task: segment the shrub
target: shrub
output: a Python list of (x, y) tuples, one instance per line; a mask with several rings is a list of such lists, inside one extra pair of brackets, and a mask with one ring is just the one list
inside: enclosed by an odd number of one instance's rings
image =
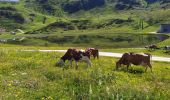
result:
[(10, 19), (14, 20), (19, 23), (24, 23), (25, 21), (24, 17), (22, 16), (23, 15), (17, 12), (13, 12), (4, 10), (0, 10), (0, 15)]

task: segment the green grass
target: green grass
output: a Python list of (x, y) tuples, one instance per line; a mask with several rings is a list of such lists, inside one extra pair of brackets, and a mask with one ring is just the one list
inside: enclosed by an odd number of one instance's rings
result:
[[(117, 71), (115, 71), (115, 61), (118, 59), (106, 57), (102, 57), (98, 60), (92, 59), (93, 66), (90, 68), (87, 67), (85, 63), (79, 63), (79, 67), (76, 71), (74, 67), (71, 68), (68, 66), (69, 62), (66, 62), (66, 68), (56, 67), (55, 64), (63, 54), (57, 53), (51, 53), (29, 52), (22, 52), (16, 51), (15, 47), (11, 47), (11, 49), (7, 48), (3, 48), (0, 52), (1, 57), (0, 63), (1, 67), (0, 68), (0, 82), (1, 80), (0, 89), (0, 98), (3, 99), (13, 100), (14, 99), (24, 99), (28, 100), (33, 99), (82, 99), (139, 99), (137, 100), (152, 99), (156, 100), (165, 99), (169, 99), (170, 85), (169, 86), (170, 78), (170, 70), (169, 63), (152, 62), (153, 68), (153, 73), (151, 73), (149, 69), (145, 74), (143, 66), (132, 66), (129, 72), (126, 72), (126, 67), (122, 67)], [(18, 47), (21, 49), (22, 47)]]
[[(0, 7), (6, 7), (10, 6), (9, 7), (11, 6), (16, 8), (18, 13), (21, 13), (24, 17), (26, 20), (27, 21), (23, 24), (22, 25), (24, 32), (35, 30), (36, 30), (45, 26), (51, 23), (56, 21), (57, 18), (53, 16), (42, 14), (35, 11), (29, 9), (24, 6), (24, 4), (25, 6), (24, 1), (20, 1), (19, 3), (15, 4), (8, 3), (4, 3), (0, 4)], [(35, 17), (33, 18), (34, 20), (35, 21), (31, 22), (29, 20), (30, 17), (29, 14), (35, 14)], [(10, 22), (10, 19), (2, 19), (8, 23), (15, 24), (16, 24), (18, 23)], [(42, 23), (44, 16), (48, 19), (47, 20), (45, 24)]]
[[(74, 67), (70, 68), (68, 61), (64, 68), (54, 66), (56, 63), (63, 54), (51, 52), (52, 53), (28, 52), (20, 52), (21, 49), (33, 49), (37, 50), (42, 49), (67, 49), (72, 46), (77, 48), (96, 47), (100, 47), (100, 51), (122, 52), (120, 53), (128, 52), (147, 52), (156, 55), (169, 57), (169, 54), (164, 54), (164, 50), (148, 51), (144, 49), (122, 48), (116, 49), (112, 47), (141, 47), (153, 43), (157, 43), (161, 46), (168, 45), (170, 41), (168, 40), (161, 42), (157, 39), (152, 41), (144, 40), (142, 44), (140, 40), (141, 37), (134, 37), (137, 35), (146, 34), (158, 30), (159, 24), (168, 21), (169, 10), (163, 11), (164, 10), (152, 11), (143, 11), (137, 10), (116, 12), (111, 9), (94, 9), (86, 12), (82, 11), (75, 14), (66, 16), (64, 18), (60, 18), (61, 20), (68, 21), (75, 19), (81, 20), (82, 19), (90, 19), (94, 25), (102, 24), (111, 19), (122, 19), (127, 20), (130, 16), (135, 21), (129, 24), (125, 23), (121, 25), (117, 25), (113, 24), (109, 26), (98, 29), (93, 29), (65, 31), (62, 29), (55, 28), (47, 31), (43, 31), (38, 34), (17, 34), (19, 35), (1, 34), (0, 39), (7, 39), (17, 37), (30, 37), (22, 42), (15, 42), (15, 44), (22, 44), (19, 46), (8, 44), (0, 44), (0, 83), (0, 99), (9, 100), (14, 100), (22, 99), (27, 100), (42, 99), (46, 99), (50, 100), (55, 99), (89, 99), (93, 100), (100, 99), (118, 99), (157, 100), (166, 100), (170, 98), (170, 64), (162, 62), (152, 62), (153, 68), (153, 73), (151, 73), (149, 69), (145, 74), (143, 66), (132, 66), (128, 73), (125, 66), (116, 71), (115, 70), (115, 62), (119, 59), (106, 57), (102, 57), (98, 60), (92, 59), (93, 66), (88, 69), (85, 63), (79, 63), (79, 67), (76, 71)], [(36, 30), (42, 29), (51, 23), (58, 21), (59, 19), (53, 16), (42, 14), (25, 7), (23, 1), (16, 5), (8, 4), (0, 4), (0, 6), (13, 6), (27, 19), (29, 19), (29, 13), (35, 13), (36, 15), (33, 22), (27, 22), (22, 24), (24, 32), (32, 32)], [(157, 21), (160, 22), (149, 26), (145, 20), (144, 25), (144, 30), (135, 27), (139, 27), (139, 20), (141, 17), (147, 19), (151, 16), (153, 16), (153, 21)], [(122, 41), (120, 42), (112, 42), (107, 38), (115, 38), (118, 36), (128, 37), (133, 39), (133, 42)], [(51, 41), (53, 39), (45, 40), (40, 38), (45, 36), (49, 36), (55, 40), (61, 39), (67, 42), (63, 46)], [(15, 24), (12, 20), (5, 19), (0, 22), (12, 24)], [(83, 35), (85, 35), (91, 39), (89, 43), (89, 40), (78, 38)], [(43, 25), (42, 20), (45, 15), (47, 18), (47, 22)], [(104, 38), (100, 39), (93, 37), (101, 34)], [(72, 40), (68, 41), (66, 36), (73, 36)], [(22, 46), (24, 45), (32, 45), (30, 46)]]

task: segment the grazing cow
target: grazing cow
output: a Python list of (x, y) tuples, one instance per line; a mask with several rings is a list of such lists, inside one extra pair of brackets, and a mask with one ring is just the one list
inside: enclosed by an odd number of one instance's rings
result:
[(165, 45), (164, 50), (170, 50), (170, 46), (166, 46)]
[(99, 50), (95, 48), (89, 48), (84, 51), (88, 54), (89, 59), (91, 55), (92, 56), (93, 56), (95, 60), (96, 57), (99, 58)]
[(152, 45), (146, 46), (144, 47), (147, 48), (150, 50), (152, 50), (159, 49), (157, 45), (153, 44)]
[(137, 65), (141, 65), (145, 67), (146, 67), (145, 72), (146, 72), (148, 67), (150, 67), (152, 73), (152, 67), (150, 63), (151, 57), (151, 55), (149, 54), (144, 53), (146, 54), (129, 53), (124, 53), (120, 59), (120, 60), (116, 62), (116, 68), (117, 70), (119, 66), (120, 67), (123, 63), (123, 65), (127, 65), (127, 69), (128, 71), (128, 67), (132, 64)]
[(63, 63), (67, 60), (71, 61), (70, 62), (71, 67), (72, 65), (72, 61), (74, 60), (76, 63), (76, 70), (78, 67), (78, 61), (82, 61), (86, 62), (88, 66), (91, 66), (92, 65), (87, 53), (80, 51), (76, 49), (68, 49), (64, 56), (62, 56), (60, 60), (56, 65), (60, 65), (60, 66), (65, 64)]

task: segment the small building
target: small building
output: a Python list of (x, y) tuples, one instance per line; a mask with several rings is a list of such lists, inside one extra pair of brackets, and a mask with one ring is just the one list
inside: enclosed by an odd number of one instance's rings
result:
[(170, 33), (170, 24), (161, 24), (160, 29), (156, 32), (159, 33)]

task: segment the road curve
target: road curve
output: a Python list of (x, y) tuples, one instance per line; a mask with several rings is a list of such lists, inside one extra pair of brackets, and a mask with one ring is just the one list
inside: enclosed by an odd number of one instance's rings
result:
[[(106, 52), (99, 52), (99, 55), (102, 56), (113, 57), (120, 58), (122, 55), (122, 53), (118, 53)], [(68, 50), (22, 50), (20, 51), (31, 52), (59, 52), (64, 53)], [(170, 62), (170, 58), (166, 57), (154, 56), (152, 56), (152, 60), (155, 61), (166, 62)]]

